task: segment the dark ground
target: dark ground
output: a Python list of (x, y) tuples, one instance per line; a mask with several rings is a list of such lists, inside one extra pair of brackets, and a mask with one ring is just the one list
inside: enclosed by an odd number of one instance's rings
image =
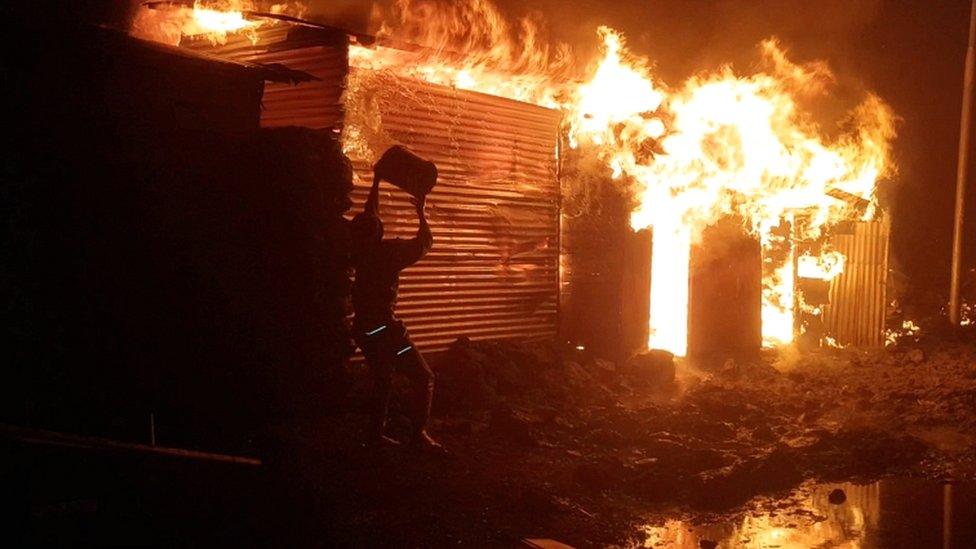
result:
[[(461, 343), (440, 360), (434, 432), (451, 451), (450, 457), (420, 456), (404, 448), (375, 453), (360, 446), (365, 419), (354, 409), (366, 387), (355, 383), (350, 396), (352, 412), (281, 429), (281, 453), (263, 469), (162, 459), (79, 455), (77, 450), (5, 449), (20, 467), (11, 469), (11, 485), (23, 489), (30, 504), (15, 522), (29, 541), (95, 540), (103, 545), (386, 546), (511, 546), (524, 537), (550, 537), (580, 547), (641, 545), (655, 531), (646, 527), (678, 515), (708, 520), (733, 515), (757, 495), (784, 495), (804, 481), (868, 481), (889, 476), (976, 481), (976, 349), (969, 337), (927, 342), (887, 351), (840, 351), (791, 357), (769, 355), (761, 364), (728, 364), (716, 373), (701, 373), (680, 366), (675, 383), (652, 383), (654, 368), (613, 364), (540, 344)], [(406, 428), (397, 415), (390, 426), (394, 435)]]

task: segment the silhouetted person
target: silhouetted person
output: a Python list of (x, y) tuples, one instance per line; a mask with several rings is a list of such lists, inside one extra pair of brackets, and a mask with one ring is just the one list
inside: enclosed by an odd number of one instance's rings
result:
[(424, 214), (425, 198), (412, 198), (419, 218), (419, 228), (416, 236), (411, 239), (383, 239), (383, 225), (378, 214), (378, 190), (380, 179), (376, 177), (363, 211), (353, 219), (351, 229), (353, 241), (352, 260), (356, 272), (352, 290), (352, 301), (354, 312), (353, 333), (358, 345), (363, 352), (370, 368), (374, 382), (369, 435), (374, 444), (397, 444), (393, 440), (383, 436), (394, 371), (399, 371), (410, 379), (412, 392), (409, 413), (413, 426), (411, 443), (422, 447), (440, 448), (426, 431), (433, 393), (434, 377), (428, 365), (409, 337), (403, 323), (395, 317), (394, 311), (397, 297), (400, 271), (420, 260), (430, 249), (433, 241), (431, 232)]

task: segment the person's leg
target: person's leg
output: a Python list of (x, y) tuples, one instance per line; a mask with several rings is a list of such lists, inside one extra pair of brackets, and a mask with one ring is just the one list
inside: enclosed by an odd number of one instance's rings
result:
[(418, 439), (426, 435), (426, 430), (430, 414), (434, 385), (434, 374), (420, 352), (410, 343), (410, 349), (400, 356), (397, 365), (398, 370), (404, 374), (410, 381), (412, 390), (410, 409), (410, 414), (413, 427), (413, 438)]
[(372, 379), (372, 401), (370, 405), (370, 422), (368, 435), (373, 442), (383, 440), (388, 410), (388, 405), (392, 389), (392, 382), (393, 368), (389, 361), (382, 357), (374, 356), (367, 356), (367, 362), (370, 368)]

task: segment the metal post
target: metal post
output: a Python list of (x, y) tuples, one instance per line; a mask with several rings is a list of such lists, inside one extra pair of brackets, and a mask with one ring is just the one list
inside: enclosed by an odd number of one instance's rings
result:
[(944, 483), (943, 488), (943, 549), (951, 549), (952, 545), (952, 513), (953, 491), (953, 487), (951, 483)]
[(962, 270), (963, 223), (964, 217), (965, 193), (968, 175), (969, 144), (974, 73), (976, 66), (976, 0), (974, 0), (971, 7), (968, 44), (965, 65), (959, 148), (957, 171), (954, 225), (950, 290), (950, 304), (949, 313), (950, 321), (954, 326), (960, 323), (960, 289)]

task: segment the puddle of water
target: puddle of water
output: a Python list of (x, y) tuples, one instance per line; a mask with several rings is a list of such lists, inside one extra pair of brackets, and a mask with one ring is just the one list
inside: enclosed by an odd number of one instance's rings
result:
[[(883, 548), (901, 547), (922, 548), (976, 548), (976, 486), (964, 484), (942, 484), (921, 480), (895, 479), (860, 485), (848, 483), (804, 485), (784, 499), (755, 502), (753, 509), (737, 519), (707, 524), (695, 524), (682, 520), (670, 520), (665, 523), (646, 527), (647, 539), (643, 547), (680, 549), (705, 547), (732, 548)], [(831, 493), (839, 489), (845, 496), (843, 503), (831, 503)]]

